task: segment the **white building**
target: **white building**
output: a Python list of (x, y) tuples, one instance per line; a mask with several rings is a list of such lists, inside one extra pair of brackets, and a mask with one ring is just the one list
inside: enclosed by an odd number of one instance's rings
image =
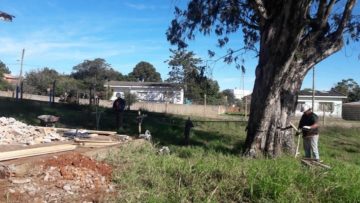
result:
[(104, 84), (105, 88), (108, 88), (108, 91), (112, 92), (110, 100), (115, 100), (119, 93), (122, 97), (127, 92), (129, 92), (136, 95), (138, 101), (143, 102), (170, 103), (179, 104), (183, 104), (184, 100), (184, 93), (183, 88), (176, 84), (171, 83), (155, 82), (138, 82), (116, 81), (110, 81)]
[[(314, 103), (314, 107), (313, 112), (315, 113), (319, 116), (323, 116), (323, 115), (332, 117), (341, 118), (342, 116), (342, 107), (343, 99), (346, 99), (347, 97), (340, 93), (333, 91), (315, 91)], [(297, 108), (295, 114), (299, 116), (300, 116), (304, 113), (300, 111), (300, 109), (301, 105), (305, 103), (309, 105), (310, 106), (312, 106), (312, 92), (311, 90), (309, 91), (301, 91), (298, 96), (298, 103)]]
[(234, 88), (236, 89), (232, 89), (233, 93), (235, 97), (235, 98), (240, 100), (245, 96), (250, 95), (252, 92), (249, 90), (245, 90)]

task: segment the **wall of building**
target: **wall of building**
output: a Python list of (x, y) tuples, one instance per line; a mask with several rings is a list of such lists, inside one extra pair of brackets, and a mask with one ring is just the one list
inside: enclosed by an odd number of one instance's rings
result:
[(143, 103), (137, 102), (139, 103), (136, 103), (131, 106), (131, 110), (135, 110), (144, 109), (151, 112), (155, 112), (171, 114), (182, 115), (195, 116), (202, 117), (217, 117), (221, 114), (224, 114), (226, 110), (226, 106), (206, 105), (207, 106), (201, 105), (187, 105), (179, 104), (157, 103)]
[(184, 100), (184, 94), (182, 89), (180, 90), (175, 90), (168, 88), (151, 88), (153, 87), (145, 88), (130, 88), (132, 89), (121, 87), (113, 87), (112, 90), (112, 95), (111, 100), (115, 100), (116, 99), (116, 95), (119, 93), (123, 96), (125, 92), (129, 92), (133, 94), (137, 95), (138, 100), (142, 101), (166, 103), (183, 104)]
[[(225, 114), (226, 106), (205, 105), (207, 106), (201, 105), (186, 105), (180, 104), (158, 103), (153, 103), (137, 102), (131, 106), (130, 110), (138, 110), (143, 109), (152, 112), (164, 113), (180, 115), (196, 116), (200, 117), (204, 116), (205, 117), (217, 118), (220, 114)], [(23, 94), (23, 98), (25, 99), (41, 101), (50, 101), (48, 96), (35, 95), (27, 94)], [(104, 100), (99, 100), (99, 105), (105, 107), (111, 108), (114, 101)], [(0, 97), (13, 97), (12, 92), (0, 91)], [(79, 103), (83, 105), (89, 104), (89, 99), (79, 99)], [(55, 97), (56, 104), (59, 100), (59, 97)]]
[[(325, 114), (325, 116), (337, 118), (341, 118), (342, 116), (342, 98), (329, 98), (319, 97), (315, 97), (314, 108), (313, 112), (317, 114), (318, 116), (322, 116)], [(312, 106), (312, 98), (310, 95), (309, 97), (299, 96), (298, 100), (298, 104), (297, 109), (295, 114), (298, 116), (300, 116), (304, 113), (300, 111), (300, 105), (304, 103), (309, 104), (307, 105)], [(332, 103), (333, 107), (333, 111), (325, 111), (325, 113), (324, 112), (321, 107), (320, 103)]]
[[(23, 95), (23, 99), (26, 99), (40, 101), (49, 101), (49, 96), (38, 95), (28, 94), (24, 93)], [(15, 98), (14, 92), (12, 91), (0, 91), (0, 96), (3, 97), (10, 97)], [(57, 97), (55, 97), (55, 101), (57, 101), (60, 99)], [(20, 93), (19, 96), (20, 98)]]
[(234, 95), (236, 99), (240, 99), (240, 100), (245, 96), (250, 95), (252, 92), (249, 90), (236, 89), (232, 89)]

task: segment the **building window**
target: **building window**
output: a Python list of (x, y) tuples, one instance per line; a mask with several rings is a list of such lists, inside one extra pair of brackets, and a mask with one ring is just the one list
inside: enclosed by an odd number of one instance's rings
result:
[(332, 102), (319, 102), (318, 109), (317, 109), (318, 111), (329, 112), (333, 112), (334, 110), (334, 103)]
[(304, 102), (298, 102), (296, 109), (296, 111), (301, 111), (301, 106), (306, 103)]

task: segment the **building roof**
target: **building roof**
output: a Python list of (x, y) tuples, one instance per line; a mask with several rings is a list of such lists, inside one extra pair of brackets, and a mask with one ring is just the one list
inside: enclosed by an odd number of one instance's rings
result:
[(356, 106), (360, 106), (360, 101), (356, 101), (358, 102), (354, 102), (344, 103), (344, 105), (349, 105), (354, 106), (352, 105)]
[(16, 79), (17, 81), (18, 77), (16, 76), (12, 76), (14, 75), (4, 73), (3, 76), (5, 79)]
[[(335, 97), (348, 98), (343, 94), (335, 91), (329, 90), (331, 91), (321, 91), (315, 90), (315, 96), (318, 97)], [(302, 90), (301, 92), (300, 90), (299, 96), (312, 96), (313, 94), (312, 90)]]
[(143, 86), (156, 87), (167, 87), (178, 88), (182, 88), (182, 85), (180, 84), (171, 83), (161, 82), (140, 82), (122, 81), (110, 81), (107, 83), (105, 83), (105, 86), (120, 87), (133, 87), (140, 86), (145, 87)]

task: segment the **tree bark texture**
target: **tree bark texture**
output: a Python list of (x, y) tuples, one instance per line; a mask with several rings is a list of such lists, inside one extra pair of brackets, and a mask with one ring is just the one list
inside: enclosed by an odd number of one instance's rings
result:
[(247, 129), (247, 137), (245, 143), (245, 155), (256, 157), (260, 155), (264, 155), (272, 157), (277, 156), (285, 152), (294, 153), (294, 143), (293, 136), (290, 129), (286, 129), (295, 110), (297, 102), (297, 96), (299, 92), (304, 78), (307, 72), (317, 63), (339, 50), (343, 45), (343, 37), (336, 34), (323, 35), (321, 29), (311, 32), (306, 29), (306, 14), (308, 12), (310, 1), (304, 1), (281, 1), (281, 4), (276, 5), (271, 9), (265, 5), (267, 9), (266, 14), (269, 18), (263, 20), (260, 32), (260, 46), (259, 61), (256, 71), (256, 78), (252, 95), (250, 114)]

